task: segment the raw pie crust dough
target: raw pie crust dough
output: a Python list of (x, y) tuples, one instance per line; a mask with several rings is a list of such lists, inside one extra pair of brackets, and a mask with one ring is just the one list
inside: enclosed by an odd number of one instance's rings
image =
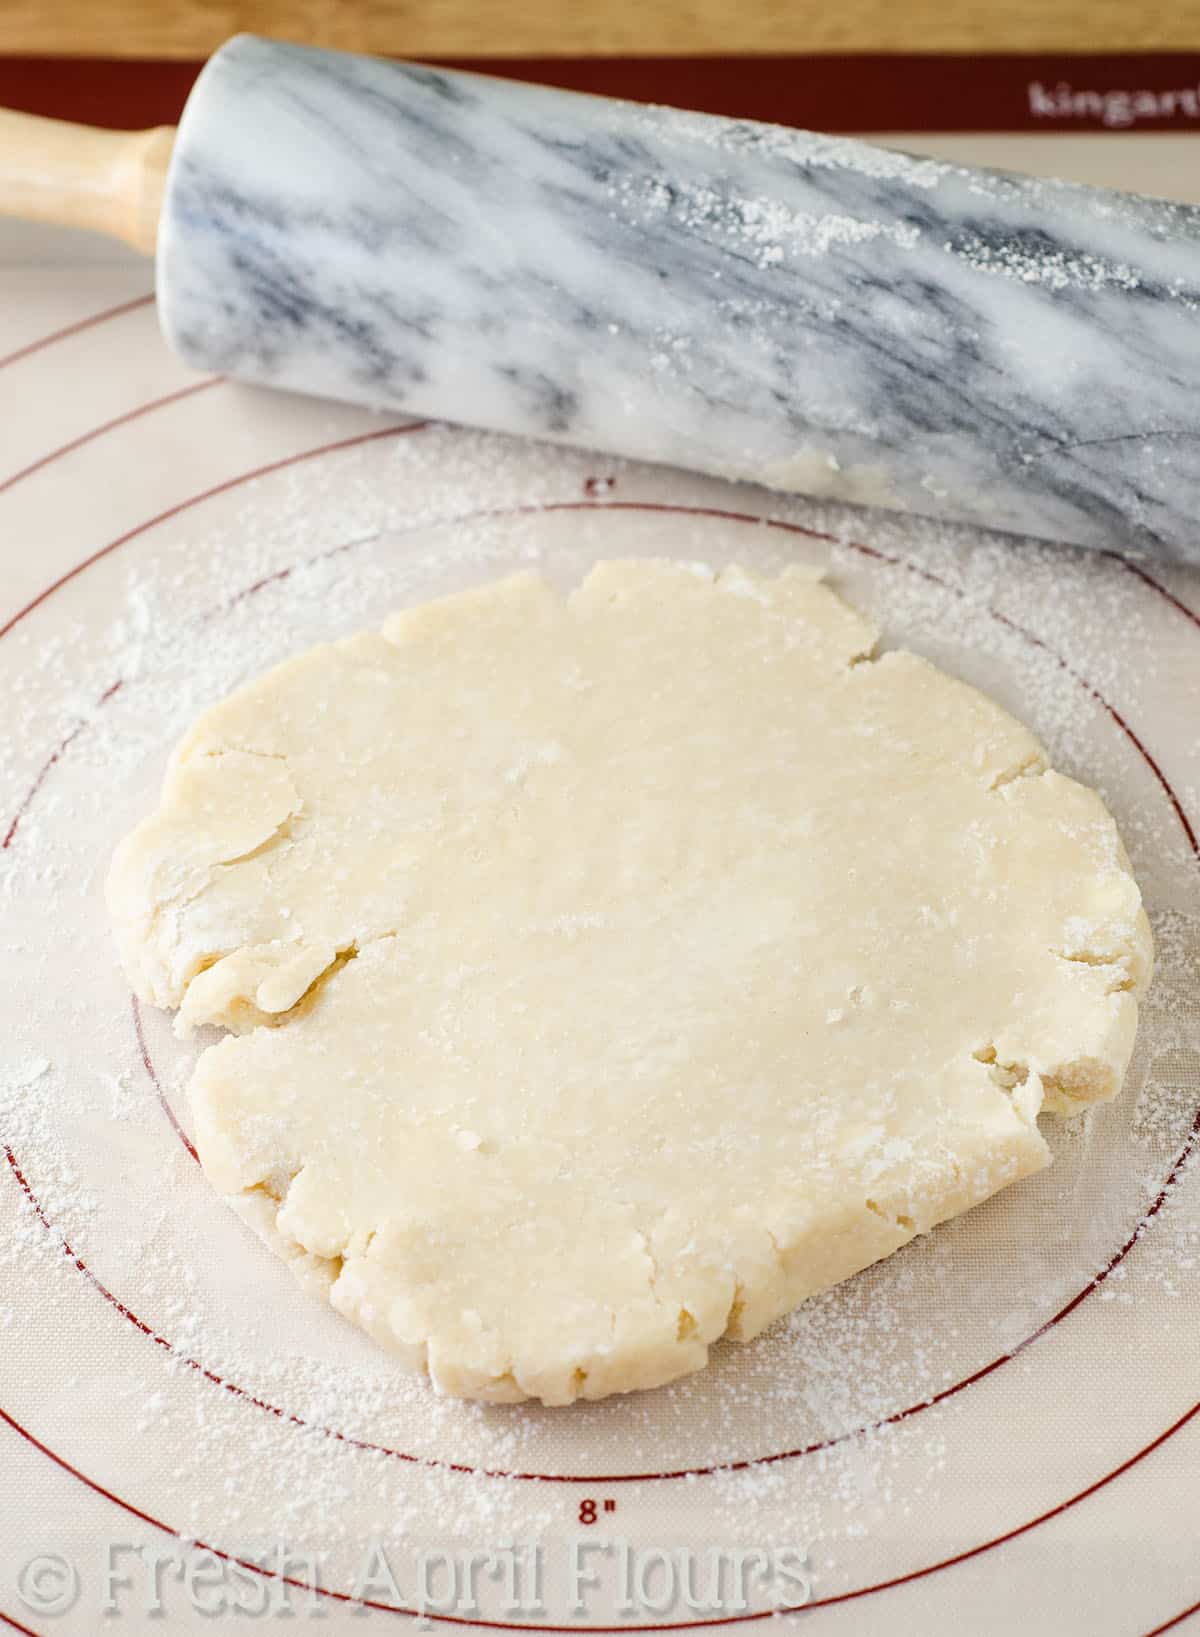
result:
[(804, 569), (767, 579), (660, 561), (603, 562), (566, 601), (530, 574), (397, 614), (385, 626), (288, 661), (204, 714), (172, 757), (160, 808), (119, 847), (108, 895), (123, 960), (140, 998), (234, 1032), (202, 1053), (191, 1084), (198, 1150), (208, 1178), (336, 1308), (452, 1395), (556, 1403), (656, 1385), (700, 1368), (719, 1336), (751, 1337), (800, 1302), (1049, 1162), (1038, 1110), (1068, 1113), (1119, 1091), (1152, 954), (1147, 922), (1114, 823), (1096, 794), (1051, 770), (1031, 733), (985, 697), (903, 650), (876, 655), (877, 630)]

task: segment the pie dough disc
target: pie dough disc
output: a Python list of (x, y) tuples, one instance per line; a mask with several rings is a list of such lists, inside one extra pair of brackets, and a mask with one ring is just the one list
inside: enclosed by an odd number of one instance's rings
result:
[(1148, 925), (1114, 823), (1096, 794), (1051, 770), (1031, 733), (987, 698), (906, 651), (876, 653), (877, 631), (804, 568), (771, 579), (662, 561), (602, 562), (566, 601), (529, 573), (401, 613), (384, 626), (286, 662), (203, 715), (172, 757), (160, 808), (118, 848), (107, 889), (121, 954), (139, 998), (234, 1032), (201, 1054), (191, 1086), (199, 1156), (212, 1183), (341, 1312), (453, 1395), (556, 1403), (656, 1385), (700, 1368), (719, 1336), (750, 1338), (783, 1312), (1049, 1162), (1038, 1111), (1070, 1112), (1119, 1091), (1152, 958)]

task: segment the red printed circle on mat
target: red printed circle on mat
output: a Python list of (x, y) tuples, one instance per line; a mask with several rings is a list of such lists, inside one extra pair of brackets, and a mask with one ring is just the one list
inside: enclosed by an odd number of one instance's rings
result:
[[(795, 1612), (848, 1603), (921, 1580), (985, 1554), (1066, 1513), (1134, 1468), (1187, 1426), (1200, 1412), (1199, 1402), (1122, 1463), (1064, 1501), (1029, 1520), (982, 1543), (917, 1570), (864, 1587), (809, 1602)], [(179, 1531), (90, 1478), (33, 1434), (1, 1407), (0, 1420), (48, 1459), (94, 1493), (161, 1532), (178, 1538)], [(768, 1609), (697, 1621), (641, 1624), (622, 1623), (620, 1627), (579, 1625), (573, 1629), (585, 1632), (631, 1631), (636, 1632), (683, 1631), (779, 1618), (779, 1610)], [(521, 1631), (558, 1632), (569, 1629), (560, 1625), (519, 1624), (430, 1612), (423, 1617), (439, 1623)], [(193, 1546), (262, 1576), (307, 1592), (309, 1584), (261, 1567), (197, 1539)], [(418, 1611), (367, 1599), (355, 1599), (351, 1594), (317, 1585), (316, 1594), (337, 1602), (410, 1617)], [(1190, 1608), (1155, 1631), (1165, 1631), (1193, 1612)]]
[[(955, 1564), (969, 1559), (986, 1552), (1035, 1528), (1040, 1524), (1060, 1515), (1086, 1498), (1109, 1484), (1158, 1448), (1190, 1422), (1200, 1410), (1200, 1404), (1197, 1404), (1156, 1438), (1139, 1450), (1126, 1461), (1065, 1501), (1021, 1525), (977, 1546), (919, 1570), (867, 1587), (861, 1588), (826, 1599), (818, 1599), (808, 1606), (819, 1607), (849, 1601), (929, 1576)], [(47, 588), (1, 630), (0, 635), (4, 634), (29, 612), (45, 600), (60, 586), (81, 573), (83, 569), (134, 537), (145, 532), (156, 524), (203, 500), (262, 474), (286, 465), (340, 448), (377, 437), (396, 435), (405, 431), (419, 429), (415, 427), (388, 428), (376, 433), (367, 434), (365, 438), (352, 438), (330, 446), (324, 446), (320, 449), (305, 452), (223, 483), (172, 508), (114, 541), (79, 564), (52, 586)], [(36, 1448), (49, 1459), (89, 1488), (109, 1501), (160, 1530), (167, 1532), (174, 1533), (170, 1526), (162, 1523), (157, 1519), (133, 1506), (85, 1475), (39, 1440), (4, 1411), (0, 1409), (0, 1418), (14, 1431)], [(1059, 662), (1078, 684), (1086, 688), (1103, 708), (1107, 711), (1117, 725), (1130, 740), (1151, 770), (1170, 801), (1191, 846), (1194, 854), (1197, 850), (1195, 836), (1187, 816), (1173, 789), (1138, 737), (1118, 713), (1101, 697), (1099, 693), (1060, 659)], [(1063, 1318), (1084, 1300), (1093, 1288), (1104, 1279), (1107, 1275), (1127, 1253), (1137, 1236), (1136, 1232), (1130, 1240), (1105, 1267), (1093, 1282), (1082, 1291), (1062, 1310), (1052, 1318), (1021, 1346), (1026, 1346)], [(1193, 624), (1200, 625), (1200, 621), (1194, 613), (1155, 580), (1144, 570), (1137, 565), (1122, 561), (1123, 568), (1137, 576), (1153, 590), (1178, 609)], [(630, 1630), (663, 1630), (688, 1629), (697, 1626), (735, 1623), (751, 1619), (766, 1618), (772, 1611), (761, 1612), (723, 1618), (715, 1621), (682, 1622), (672, 1625), (627, 1626), (623, 1625), (621, 1629)], [(161, 1345), (169, 1347), (170, 1345), (165, 1339), (156, 1337), (152, 1331), (116, 1298), (104, 1289), (86, 1267), (68, 1248), (64, 1247), (66, 1253), (76, 1261), (80, 1269), (131, 1322)], [(1178, 1174), (1194, 1143), (1197, 1133), (1197, 1127), (1193, 1127), (1193, 1131), (1184, 1149), (1175, 1162), (1159, 1196), (1152, 1204), (1143, 1220), (1148, 1220), (1161, 1206), (1167, 1189)], [(106, 316), (115, 316), (116, 312), (126, 311), (144, 303), (134, 302), (115, 310), (113, 314), (99, 315), (95, 320), (85, 321), (82, 325), (71, 326), (65, 331), (40, 343), (36, 343), (7, 359), (0, 360), (0, 366), (53, 341), (86, 327), (90, 323), (102, 321)], [(22, 805), (22, 811), (34, 799), (52, 768), (64, 753), (75, 734), (72, 734), (53, 754), (42, 770)], [(930, 576), (916, 565), (899, 559), (891, 558), (869, 547), (855, 546), (848, 542), (838, 542), (877, 557), (886, 562), (893, 563), (936, 580), (936, 576)], [(995, 1361), (985, 1369), (957, 1385), (929, 1403), (936, 1402), (959, 1390), (971, 1381), (979, 1379), (1012, 1356), (1011, 1353)], [(728, 514), (719, 512), (714, 515), (729, 516), (734, 519), (759, 523), (766, 522), (777, 527), (792, 528), (801, 533), (813, 533), (797, 526), (783, 523), (778, 520), (753, 518), (743, 514)], [(499, 1474), (497, 1476), (522, 1476), (532, 1478), (538, 1478), (542, 1481), (584, 1481), (593, 1482), (614, 1480), (600, 1478), (595, 1475), (590, 1475), (585, 1479), (565, 1478), (561, 1475), (548, 1475), (526, 1474), (519, 1475)], [(772, 1457), (765, 1457), (760, 1461), (740, 1462), (733, 1465), (740, 1466), (764, 1464), (768, 1461), (785, 1459), (792, 1455), (805, 1453), (803, 1451), (788, 1451)], [(348, 1594), (325, 1588), (318, 1588), (321, 1595), (344, 1603), (355, 1601)], [(486, 1625), (490, 1622), (475, 1620), (458, 1620), (455, 1616), (431, 1615), (432, 1619), (438, 1619), (453, 1624), (475, 1624)], [(627, 1474), (615, 1475), (616, 1481), (629, 1481), (636, 1477), (644, 1478), (659, 1477), (682, 1476), (682, 1474), (649, 1474), (631, 1475)], [(6, 1151), (10, 1166), (28, 1193), (28, 1186), (20, 1175), (18, 1164), (11, 1151)], [(1165, 1630), (1176, 1625), (1195, 1610), (1185, 1609), (1165, 1626), (1159, 1626), (1155, 1630)], [(3, 842), (4, 847), (11, 845), (17, 831), (18, 814), (11, 824)], [(887, 1418), (887, 1421), (899, 1420), (930, 1406), (923, 1403), (896, 1416)], [(219, 1385), (248, 1397), (241, 1389), (232, 1388), (196, 1364), (196, 1368), (201, 1369), (203, 1373)], [(502, 1629), (519, 1629), (550, 1630), (561, 1629), (556, 1627), (511, 1627), (502, 1622), (491, 1622)], [(264, 1404), (260, 1406), (276, 1416), (285, 1419), (296, 1420), (284, 1412)], [(375, 1607), (395, 1613), (413, 1612), (401, 1610), (384, 1604), (368, 1604), (368, 1606)], [(1011, 625), (1016, 630), (1022, 630), (1006, 617), (993, 610), (993, 616)], [(1031, 633), (1020, 632), (1040, 647), (1046, 648), (1045, 644)], [(229, 1561), (240, 1561), (214, 1547), (215, 1554)], [(646, 509), (673, 510), (686, 511), (690, 508), (662, 507), (651, 507), (647, 505)], [(118, 680), (104, 697), (111, 697), (121, 685)], [(133, 416), (122, 416), (110, 425), (122, 424)], [(0, 1616), (6, 1623), (15, 1625), (8, 1616)], [(37, 463), (37, 470), (49, 463), (44, 460)], [(59, 453), (64, 454), (70, 451), (65, 448), (50, 458), (58, 458)], [(172, 394), (163, 402), (173, 401), (178, 395)], [(69, 448), (77, 447), (81, 440), (75, 440)], [(529, 510), (561, 509), (563, 508), (529, 508)], [(342, 1436), (330, 1430), (330, 1436), (337, 1438)], [(458, 1467), (454, 1469), (471, 1471), (476, 1469)], [(108, 429), (106, 425), (90, 436)], [(50, 1225), (43, 1215), (42, 1219), (48, 1229)], [(413, 1460), (418, 1458), (408, 1456), (401, 1458)], [(699, 1470), (729, 1470), (727, 1468)], [(246, 1568), (254, 1568), (254, 1565), (246, 1564)], [(1200, 1116), (1196, 1124), (1200, 1127)], [(816, 536), (820, 538), (830, 538), (825, 536)], [(957, 589), (951, 586), (952, 592)]]
[[(183, 1355), (128, 1308), (76, 1257), (72, 1257), (103, 1297), (157, 1344), (228, 1392), (291, 1424), (407, 1463), (512, 1480), (607, 1484), (688, 1479), (796, 1459), (826, 1450), (862, 1433), (902, 1422), (953, 1397), (987, 1377), (1065, 1319), (1120, 1265), (1161, 1207), (1200, 1133), (1200, 1110), (1191, 1133), (1158, 1192), (1128, 1238), (1080, 1291), (1015, 1347), (945, 1389), (877, 1421), (826, 1440), (750, 1458), (664, 1471), (583, 1475), (495, 1470), (419, 1456), (387, 1445), (351, 1438), (328, 1426), (318, 1427), (210, 1371), (202, 1362)], [(439, 528), (494, 518), (546, 515), (566, 511), (628, 511), (711, 517), (737, 524), (771, 528), (840, 545), (892, 567), (903, 568), (960, 597), (959, 588), (919, 565), (858, 542), (840, 540), (791, 522), (723, 509), (655, 502), (567, 501), (540, 505), (482, 509), (438, 521)], [(1036, 635), (995, 609), (988, 614), (1054, 659), (1067, 676), (1103, 708), (1148, 767), (1170, 803), (1194, 856), (1200, 858), (1197, 838), (1182, 803), (1154, 758), (1122, 715), (1092, 686)], [(61, 585), (91, 563), (184, 510), (244, 482), (307, 458), (299, 454), (206, 490), (119, 537), (57, 583)], [(197, 1154), (163, 1092), (145, 1038), (137, 1002), (133, 1002), (139, 1054), (169, 1122), (194, 1160)], [(386, 429), (311, 450), (308, 459), (365, 441), (422, 430), (428, 422)], [(9, 846), (21, 815), (76, 734), (72, 733), (52, 754), (9, 827), (4, 844)], [(298, 565), (292, 565), (244, 589), (226, 604), (226, 609), (269, 585), (287, 578)], [(51, 587), (16, 617), (20, 618), (58, 587)], [(108, 689), (101, 702), (115, 696), (119, 682)], [(354, 541), (322, 555), (352, 549)], [(22, 1179), (32, 1204), (38, 1204)]]

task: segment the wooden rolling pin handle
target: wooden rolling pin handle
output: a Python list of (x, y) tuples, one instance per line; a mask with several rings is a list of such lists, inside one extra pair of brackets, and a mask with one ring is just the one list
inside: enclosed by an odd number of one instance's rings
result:
[(118, 238), (147, 255), (154, 252), (167, 170), (175, 136), (173, 126), (134, 132), (116, 132), (0, 110), (0, 215), (93, 230)]

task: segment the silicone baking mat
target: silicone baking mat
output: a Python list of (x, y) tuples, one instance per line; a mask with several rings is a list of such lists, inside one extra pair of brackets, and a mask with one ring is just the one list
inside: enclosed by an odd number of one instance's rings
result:
[[(807, 1631), (1143, 1634), (1164, 1629), (1199, 1598), (1200, 1181), (1190, 1158), (1200, 1106), (1200, 579), (1177, 571), (1031, 545), (243, 389), (183, 373), (158, 342), (146, 271), (126, 261), (50, 264), (45, 241), (13, 235), (0, 274), (0, 902), (0, 1621), (26, 1632), (189, 1631), (294, 1618), (349, 1632), (418, 1617), (456, 1627), (655, 1630), (778, 1619)], [(822, 1298), (749, 1346), (720, 1345), (708, 1372), (660, 1391), (557, 1411), (442, 1401), (302, 1291), (211, 1192), (194, 1161), (185, 1080), (195, 1048), (175, 1041), (167, 1018), (131, 1002), (110, 947), (100, 888), (112, 845), (153, 800), (169, 748), (198, 710), (271, 662), (324, 638), (379, 623), (390, 609), (531, 565), (568, 586), (600, 556), (661, 554), (759, 569), (814, 562), (899, 643), (986, 687), (1043, 735), (1058, 766), (1099, 786), (1117, 815), (1155, 923), (1159, 968), (1125, 1094), (1076, 1122), (1043, 1121), (1056, 1164)]]

